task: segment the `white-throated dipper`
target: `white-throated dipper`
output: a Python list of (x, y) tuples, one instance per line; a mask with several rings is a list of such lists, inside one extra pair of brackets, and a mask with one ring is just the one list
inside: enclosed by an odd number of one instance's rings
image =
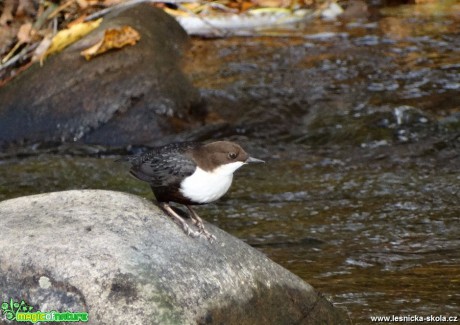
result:
[[(236, 143), (225, 141), (218, 141), (207, 144), (192, 142), (175, 143), (156, 148), (149, 152), (135, 156), (130, 156), (121, 160), (128, 160), (131, 164), (130, 173), (135, 177), (149, 184), (159, 204), (176, 223), (180, 224), (185, 233), (193, 237), (203, 235), (210, 241), (216, 238), (206, 230), (202, 220), (190, 206), (210, 203), (220, 198), (227, 192), (231, 185), (234, 172), (246, 163), (256, 163), (265, 161), (251, 157)], [(190, 218), (199, 231), (193, 231), (184, 220), (169, 206), (170, 201), (185, 205), (190, 212)]]

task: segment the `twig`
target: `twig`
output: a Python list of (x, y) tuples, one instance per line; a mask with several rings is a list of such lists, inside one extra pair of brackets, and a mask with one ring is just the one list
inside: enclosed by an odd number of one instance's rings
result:
[(0, 71), (5, 69), (10, 66), (14, 64), (18, 61), (23, 58), (28, 58), (28, 55), (31, 53), (38, 47), (39, 43), (35, 43), (27, 46), (16, 55), (14, 56), (6, 62), (1, 64), (0, 65)]
[(51, 13), (55, 12), (54, 11), (57, 7), (57, 5), (53, 4), (51, 4), (37, 19), (35, 23), (33, 25), (33, 29), (36, 30), (40, 30), (42, 26), (45, 22)]
[(14, 54), (19, 47), (25, 43), (19, 42), (18, 41), (15, 45), (9, 52), (1, 61), (2, 64), (8, 61)]
[(58, 31), (58, 20), (56, 16), (53, 19), (52, 24), (53, 22), (53, 35), (56, 35)]
[(56, 17), (59, 12), (70, 6), (74, 3), (72, 0), (68, 0), (68, 1), (58, 7), (50, 14), (48, 18), (51, 18), (49, 19)]

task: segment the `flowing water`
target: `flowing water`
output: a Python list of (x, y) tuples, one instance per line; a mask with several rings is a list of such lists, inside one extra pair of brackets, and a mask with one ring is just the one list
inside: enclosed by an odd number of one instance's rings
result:
[[(307, 281), (341, 307), (347, 310), (354, 324), (369, 324), (371, 315), (459, 316), (460, 307), (460, 6), (453, 1), (442, 4), (412, 5), (384, 8), (369, 19), (346, 22), (312, 22), (289, 28), (267, 31), (260, 37), (207, 40), (195, 39), (186, 69), (194, 83), (208, 100), (211, 114), (208, 122), (216, 125), (211, 136), (217, 138), (225, 137), (242, 143), (253, 156), (267, 161), (266, 165), (244, 166), (237, 174), (232, 188), (227, 196), (215, 204), (197, 208), (203, 218), (242, 239)], [(125, 191), (152, 198), (149, 188), (128, 176), (124, 165), (112, 162), (117, 157), (111, 149), (70, 145), (51, 148), (39, 145), (35, 148), (18, 149), (18, 153), (5, 153), (0, 164), (0, 199), (44, 192), (78, 188), (95, 188)]]
[(460, 6), (451, 4), (445, 8), (439, 5), (403, 6), (382, 9), (376, 19), (356, 22), (319, 22), (281, 31), (267, 32), (265, 37), (247, 39), (242, 47), (241, 40), (217, 40), (210, 47), (208, 41), (195, 41), (196, 56), (205, 55), (206, 69), (195, 62), (192, 71), (193, 79), (214, 102), (211, 106), (219, 118), (237, 124), (234, 130), (242, 140), (256, 136), (259, 141), (249, 140), (258, 154), (269, 162), (264, 166), (247, 167), (237, 179), (233, 193), (218, 204), (202, 209), (206, 218), (260, 249), (273, 259), (303, 278), (347, 310), (354, 324), (368, 324), (371, 316), (458, 316), (460, 311), (460, 75)]

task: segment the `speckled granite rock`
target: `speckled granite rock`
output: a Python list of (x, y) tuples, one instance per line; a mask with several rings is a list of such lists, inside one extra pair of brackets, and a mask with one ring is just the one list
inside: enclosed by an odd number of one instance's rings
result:
[(206, 239), (189, 237), (150, 201), (125, 193), (95, 190), (76, 190), (23, 197), (0, 202), (0, 294), (2, 301), (23, 299), (36, 310), (89, 312), (89, 324), (347, 324), (346, 316), (316, 292), (312, 287), (253, 248), (210, 224), (206, 227), (217, 236), (217, 241), (211, 244)]

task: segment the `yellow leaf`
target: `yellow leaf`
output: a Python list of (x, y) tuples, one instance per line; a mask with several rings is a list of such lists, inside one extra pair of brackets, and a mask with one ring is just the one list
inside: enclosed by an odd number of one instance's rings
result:
[(165, 8), (162, 9), (168, 14), (174, 17), (183, 16), (191, 16), (191, 14), (180, 10), (176, 10), (165, 7)]
[(289, 7), (291, 3), (291, 1), (290, 0), (254, 0), (253, 3), (260, 7), (278, 7), (276, 8)]
[(59, 52), (71, 44), (75, 42), (99, 26), (102, 21), (102, 18), (94, 21), (76, 24), (69, 28), (64, 30), (59, 31), (53, 38), (50, 46), (45, 54), (45, 57), (51, 54)]
[(103, 37), (100, 41), (91, 47), (81, 52), (81, 56), (82, 55), (88, 60), (95, 56), (106, 52), (112, 49), (116, 49), (121, 48), (127, 45), (135, 45), (140, 38), (140, 34), (133, 28), (129, 26), (123, 26), (119, 28), (114, 28), (105, 30)]

